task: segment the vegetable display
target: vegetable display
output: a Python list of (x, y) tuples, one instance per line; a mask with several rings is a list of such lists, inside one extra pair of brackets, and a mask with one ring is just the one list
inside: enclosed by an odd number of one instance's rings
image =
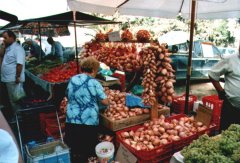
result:
[(189, 163), (195, 162), (202, 163), (208, 162), (231, 163), (236, 163), (240, 162), (240, 125), (234, 124), (232, 124), (227, 130), (221, 133), (221, 134), (222, 135), (215, 139), (213, 139), (205, 135), (202, 136), (187, 147), (184, 148), (181, 152), (181, 153), (184, 157), (184, 162)]
[(112, 90), (108, 89), (105, 91), (110, 102), (109, 108), (104, 111), (104, 115), (108, 117), (112, 120), (115, 121), (115, 120), (119, 120), (127, 118), (132, 117), (143, 114), (147, 114), (149, 113), (149, 109), (135, 108), (133, 108), (131, 109), (126, 106), (126, 101), (125, 103), (126, 98), (126, 94), (125, 92), (121, 92), (117, 90)]
[(170, 65), (171, 60), (169, 57), (169, 53), (165, 53), (165, 48), (161, 46), (149, 46), (151, 47), (144, 48), (140, 53), (142, 57), (144, 70), (143, 71), (143, 77), (142, 86), (144, 87), (143, 98), (145, 104), (148, 104), (153, 105), (156, 100), (156, 97), (159, 97), (162, 102), (165, 103), (171, 103), (173, 99), (174, 90), (173, 83), (175, 82), (174, 77), (175, 79), (174, 72), (175, 72), (172, 68), (171, 63)]
[(134, 131), (133, 130), (127, 131), (121, 133), (121, 137), (125, 143), (129, 145), (133, 148), (137, 150), (151, 150), (159, 146), (168, 144), (169, 143), (176, 141), (181, 141), (181, 139), (183, 139), (195, 134), (196, 132), (205, 130), (208, 127), (204, 126), (201, 122), (196, 122), (193, 117), (182, 117), (179, 119), (174, 119), (170, 120), (166, 119), (162, 114), (160, 118), (149, 122), (145, 122), (143, 126)]
[(122, 40), (127, 42), (128, 41), (132, 41), (133, 39), (133, 34), (128, 30), (130, 29), (126, 29), (126, 31), (125, 29), (121, 35), (121, 38)]
[(73, 76), (77, 74), (77, 66), (75, 61), (70, 61), (70, 62), (62, 64), (62, 65), (56, 67), (49, 70), (48, 72), (41, 75), (40, 78), (49, 82), (57, 83), (60, 82), (65, 82), (71, 78)]
[(122, 71), (131, 72), (135, 72), (140, 70), (142, 66), (142, 60), (138, 54), (138, 49), (145, 45), (144, 44), (126, 43), (114, 43), (108, 42), (110, 43), (105, 43), (97, 44), (93, 42), (92, 44), (96, 45), (99, 49), (96, 49), (89, 43), (84, 46), (85, 50), (81, 55), (81, 59), (82, 58), (90, 56), (93, 56), (99, 61), (104, 63), (112, 68), (114, 68)]
[(149, 42), (151, 37), (150, 33), (146, 30), (140, 30), (136, 33), (136, 37), (139, 42)]

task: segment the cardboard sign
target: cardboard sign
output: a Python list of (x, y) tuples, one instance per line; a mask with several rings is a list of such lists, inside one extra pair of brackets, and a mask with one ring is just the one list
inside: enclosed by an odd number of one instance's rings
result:
[(212, 116), (212, 112), (213, 110), (201, 104), (199, 104), (199, 106), (197, 110), (197, 114), (196, 115), (195, 120), (198, 121), (202, 122), (204, 125), (209, 126), (209, 125), (211, 121)]
[(108, 37), (109, 41), (113, 41), (111, 42), (117, 41), (121, 41), (120, 32), (118, 31), (114, 31), (116, 32), (112, 32), (108, 33)]
[(137, 162), (137, 158), (125, 147), (120, 143), (119, 149), (118, 149), (115, 160), (120, 162), (121, 163), (135, 163)]

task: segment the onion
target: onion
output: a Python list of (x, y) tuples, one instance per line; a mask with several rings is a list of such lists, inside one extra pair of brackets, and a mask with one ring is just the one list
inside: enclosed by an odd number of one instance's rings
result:
[(196, 125), (199, 127), (203, 126), (203, 123), (201, 122), (196, 122)]
[(158, 129), (160, 133), (165, 133), (165, 129), (163, 127), (159, 127)]
[(159, 146), (160, 144), (160, 139), (156, 139), (151, 143), (155, 146)]
[(168, 140), (166, 139), (162, 139), (161, 138), (160, 143), (165, 145), (168, 144)]
[(172, 140), (175, 141), (179, 141), (180, 139), (180, 137), (178, 136), (172, 136)]
[(124, 142), (129, 145), (130, 145), (130, 140), (129, 139), (125, 139)]

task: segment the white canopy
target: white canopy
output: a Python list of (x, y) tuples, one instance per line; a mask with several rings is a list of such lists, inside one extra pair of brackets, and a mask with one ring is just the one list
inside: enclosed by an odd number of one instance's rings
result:
[[(71, 10), (86, 12), (100, 13), (104, 14), (111, 15), (118, 11), (123, 15), (148, 16), (153, 17), (172, 18), (176, 18), (176, 17), (180, 11), (184, 18), (190, 18), (191, 0), (90, 0), (92, 1), (86, 0), (67, 0), (69, 6)], [(197, 18), (203, 19), (232, 18), (238, 18), (240, 15), (240, 0), (197, 0), (197, 6), (196, 8)]]

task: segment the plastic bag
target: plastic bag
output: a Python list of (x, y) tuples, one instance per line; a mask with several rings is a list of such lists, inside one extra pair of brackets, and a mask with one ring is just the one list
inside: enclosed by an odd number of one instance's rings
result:
[(17, 84), (17, 85), (13, 93), (13, 100), (14, 102), (18, 101), (26, 96), (25, 92), (23, 88), (22, 84)]
[(126, 106), (131, 107), (138, 107), (145, 108), (149, 108), (149, 106), (145, 106), (142, 101), (142, 98), (139, 97), (131, 94), (127, 94), (126, 97)]
[(132, 93), (136, 95), (141, 95), (143, 93), (144, 89), (141, 85), (135, 85), (132, 89)]

